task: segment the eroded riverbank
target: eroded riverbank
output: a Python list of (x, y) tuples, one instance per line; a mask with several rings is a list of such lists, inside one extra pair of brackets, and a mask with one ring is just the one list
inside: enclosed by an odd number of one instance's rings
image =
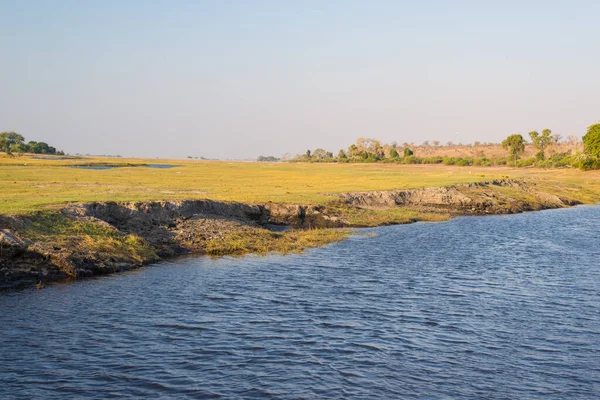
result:
[(85, 398), (111, 399), (118, 398), (244, 398), (311, 399), (315, 398), (388, 399), (458, 398), (463, 399), (596, 399), (600, 385), (600, 323), (597, 297), (600, 292), (599, 205), (501, 216), (459, 218), (440, 224), (429, 223), (368, 229), (377, 236), (351, 236), (346, 241), (296, 255), (234, 258), (184, 257), (154, 264), (145, 268), (100, 279), (86, 279), (67, 285), (51, 285), (45, 290), (26, 290), (0, 294), (0, 335), (3, 345), (0, 355), (0, 398), (46, 399)]
[[(60, 280), (106, 274), (137, 268), (145, 264), (183, 254), (232, 255), (249, 253), (294, 252), (342, 240), (349, 234), (348, 230), (330, 229), (373, 226), (426, 221), (439, 221), (462, 215), (506, 214), (565, 207), (584, 203), (587, 198), (578, 187), (540, 185), (537, 181), (507, 180), (408, 190), (331, 194), (332, 201), (324, 205), (250, 204), (204, 200), (123, 203), (109, 202), (70, 205), (59, 211), (37, 213), (28, 215), (0, 217), (0, 288), (13, 288)], [(284, 225), (293, 228), (281, 233), (268, 228), (273, 225)]]

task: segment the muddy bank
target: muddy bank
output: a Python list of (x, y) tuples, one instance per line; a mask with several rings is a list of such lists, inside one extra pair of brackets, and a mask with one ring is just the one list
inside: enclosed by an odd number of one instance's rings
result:
[[(580, 204), (576, 196), (562, 197), (540, 189), (536, 183), (511, 180), (498, 180), (482, 183), (423, 189), (333, 194), (331, 204), (324, 205), (247, 204), (207, 200), (121, 203), (107, 202), (72, 205), (54, 213), (40, 213), (24, 216), (0, 216), (0, 288), (12, 288), (53, 281), (107, 274), (137, 268), (145, 264), (187, 253), (214, 254), (214, 246), (221, 246), (218, 254), (238, 254), (244, 251), (255, 252), (257, 238), (264, 241), (279, 240), (287, 233), (270, 232), (269, 227), (284, 225), (300, 229), (315, 228), (358, 227), (369, 225), (352, 217), (356, 211), (384, 213), (388, 210), (402, 208), (423, 212), (453, 215), (470, 215), (502, 214), (562, 207)], [(380, 223), (390, 223), (395, 221), (385, 219)], [(268, 247), (269, 251), (280, 249)]]
[(517, 213), (521, 212), (564, 207), (582, 204), (579, 200), (573, 197), (558, 196), (538, 187), (536, 182), (504, 179), (484, 182), (439, 187), (405, 190), (362, 192), (355, 192), (332, 195), (345, 204), (368, 209), (382, 209), (396, 207), (406, 207), (435, 212), (447, 212), (453, 215), (476, 215)]

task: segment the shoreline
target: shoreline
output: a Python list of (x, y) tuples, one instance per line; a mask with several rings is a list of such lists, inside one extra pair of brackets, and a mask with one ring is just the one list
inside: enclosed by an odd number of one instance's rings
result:
[(130, 202), (100, 202), (69, 205), (59, 210), (12, 216), (0, 215), (0, 290), (18, 289), (36, 285), (115, 273), (139, 268), (145, 265), (183, 255), (214, 256), (279, 253), (298, 253), (307, 248), (316, 247), (343, 240), (351, 233), (348, 229), (423, 222), (446, 221), (454, 217), (511, 214), (587, 204), (580, 188), (557, 185), (542, 185), (535, 181), (502, 179), (476, 183), (417, 189), (329, 194), (331, 202), (321, 205), (278, 204), (274, 203), (250, 204), (209, 200)]

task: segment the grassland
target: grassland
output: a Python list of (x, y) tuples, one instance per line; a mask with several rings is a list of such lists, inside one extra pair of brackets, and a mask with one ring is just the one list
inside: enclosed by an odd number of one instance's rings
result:
[[(600, 197), (600, 171), (585, 172), (573, 169), (519, 169), (503, 167), (457, 167), (434, 165), (352, 164), (301, 164), (139, 159), (91, 158), (58, 158), (4, 157), (0, 155), (0, 214), (20, 214), (59, 207), (69, 202), (205, 199), (224, 200), (251, 203), (271, 202), (303, 204), (325, 204), (331, 200), (327, 193), (402, 189), (443, 186), (504, 178), (533, 179), (548, 187), (579, 189), (587, 202), (597, 201)], [(106, 170), (95, 170), (72, 168), (77, 165), (99, 165), (116, 164), (125, 166)], [(171, 164), (177, 167), (167, 169), (155, 169), (142, 166), (148, 164)]]
[[(71, 203), (85, 203), (99, 201), (146, 201), (207, 199), (245, 203), (266, 203), (299, 204), (323, 211), (327, 216), (345, 221), (343, 226), (373, 226), (420, 221), (442, 221), (462, 212), (451, 208), (350, 206), (331, 194), (439, 187), (509, 178), (535, 182), (533, 191), (517, 187), (497, 185), (478, 185), (460, 186), (461, 193), (476, 199), (494, 198), (498, 206), (491, 213), (516, 212), (551, 207), (556, 196), (570, 200), (567, 204), (597, 202), (600, 198), (600, 172), (569, 169), (544, 169), (496, 167), (466, 167), (435, 165), (285, 163), (217, 162), (186, 160), (126, 159), (77, 157), (4, 157), (0, 155), (0, 237), (0, 281), (0, 288), (110, 273), (137, 267), (157, 259), (190, 252), (216, 256), (274, 252), (289, 253), (342, 240), (351, 232), (346, 229), (292, 229), (285, 232), (273, 232), (248, 220), (232, 218), (222, 215), (203, 216), (201, 212), (191, 219), (177, 217), (155, 224), (143, 210), (127, 226), (117, 225), (80, 215), (55, 212)], [(80, 166), (118, 165), (118, 168), (101, 170), (74, 168)], [(169, 169), (149, 168), (150, 164), (176, 165)], [(539, 196), (538, 190), (550, 197), (549, 203)], [(437, 192), (439, 188), (421, 192)], [(291, 206), (275, 206), (282, 210)]]

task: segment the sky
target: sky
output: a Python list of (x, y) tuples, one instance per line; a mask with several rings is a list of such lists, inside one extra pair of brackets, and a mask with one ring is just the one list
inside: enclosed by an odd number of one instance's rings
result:
[(335, 153), (361, 137), (371, 137), (387, 142), (497, 142), (511, 134), (547, 128), (563, 135), (583, 136), (588, 126), (600, 120), (600, 0), (525, 1), (286, 0), (163, 0), (104, 0), (100, 1), (60, 0), (0, 0), (0, 131), (17, 131), (28, 140), (45, 141), (69, 153), (108, 154), (139, 157), (201, 157), (225, 159), (248, 159), (260, 156), (304, 153), (307, 149), (324, 148)]

